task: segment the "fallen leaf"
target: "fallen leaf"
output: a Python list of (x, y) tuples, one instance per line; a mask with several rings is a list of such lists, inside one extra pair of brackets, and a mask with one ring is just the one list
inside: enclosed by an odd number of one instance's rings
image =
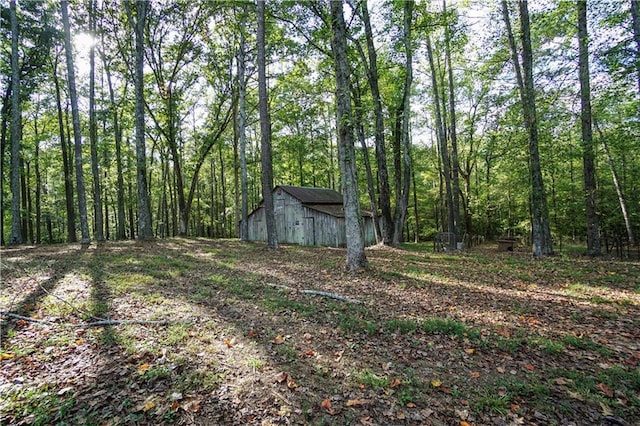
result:
[(366, 426), (373, 425), (373, 421), (371, 417), (364, 417), (359, 420), (361, 424)]
[(330, 400), (328, 399), (324, 399), (321, 403), (321, 407), (328, 410), (332, 407), (332, 404)]
[(316, 353), (312, 350), (310, 349), (306, 351), (305, 351), (304, 355), (310, 357), (314, 356), (315, 354)]
[(177, 401), (173, 401), (171, 405), (170, 410), (175, 412), (176, 411), (180, 408), (180, 403)]
[(512, 411), (518, 411), (520, 408), (521, 407), (517, 404), (513, 403), (510, 407)]
[(460, 424), (460, 426), (471, 426), (470, 423), (469, 423), (465, 421), (461, 421)]
[(297, 384), (290, 376), (287, 381), (287, 387), (290, 389), (295, 389), (297, 386)]
[(471, 348), (468, 348), (464, 350), (468, 355), (471, 355), (475, 353), (475, 349)]
[(224, 339), (224, 341), (225, 345), (229, 348), (232, 348), (234, 346), (232, 342), (227, 338), (228, 339)]
[(248, 337), (251, 338), (256, 337), (258, 333), (256, 330), (251, 330), (250, 332), (249, 330)]
[(572, 398), (580, 401), (584, 401), (585, 400), (583, 396), (576, 392), (569, 391), (567, 392), (568, 396)]
[(400, 380), (396, 378), (396, 379), (393, 380), (390, 385), (393, 389), (394, 388), (398, 386), (402, 383), (401, 380)]
[(530, 364), (526, 364), (525, 366), (524, 364), (524, 368), (529, 371), (531, 371), (535, 370), (535, 367), (534, 366)]
[(610, 387), (603, 383), (598, 383), (600, 384), (596, 385), (596, 388), (600, 390), (600, 392), (609, 397), (613, 397), (613, 391)]
[(396, 414), (396, 418), (400, 420), (402, 420), (406, 419), (406, 414), (404, 412), (400, 411)]
[(279, 372), (274, 378), (274, 382), (281, 383), (285, 382), (287, 380), (288, 376), (288, 374), (284, 372)]
[(470, 377), (474, 378), (478, 378), (480, 377), (480, 373), (476, 371), (474, 371), (470, 373)]
[(408, 402), (406, 405), (406, 407), (411, 408), (415, 408), (416, 406), (416, 404), (412, 402)]
[(504, 374), (506, 370), (505, 369), (504, 367), (498, 366), (497, 368), (496, 366), (496, 371), (501, 374)]
[(5, 360), (14, 358), (15, 355), (13, 353), (9, 352), (0, 352), (0, 360)]
[(367, 404), (370, 401), (366, 400), (363, 400), (354, 399), (346, 401), (346, 405), (347, 407), (358, 406)]
[(600, 401), (600, 405), (603, 417), (604, 416), (613, 416), (614, 414), (612, 411), (605, 403), (601, 402)]
[(278, 335), (272, 340), (272, 344), (273, 343), (277, 345), (281, 345), (280, 344), (284, 343), (284, 337), (282, 335)]
[(432, 380), (431, 383), (432, 386), (436, 388), (440, 387), (442, 386), (442, 382), (441, 382), (437, 380)]
[(556, 385), (567, 385), (573, 383), (573, 380), (564, 378), (563, 377), (559, 377), (553, 380)]
[(182, 405), (182, 407), (185, 411), (194, 412), (194, 413), (200, 411), (201, 407), (200, 405), (201, 401), (200, 399), (194, 399), (189, 401)]
[(138, 366), (137, 371), (137, 372), (139, 375), (143, 375), (144, 373), (150, 369), (150, 365), (146, 363), (141, 364), (143, 365)]

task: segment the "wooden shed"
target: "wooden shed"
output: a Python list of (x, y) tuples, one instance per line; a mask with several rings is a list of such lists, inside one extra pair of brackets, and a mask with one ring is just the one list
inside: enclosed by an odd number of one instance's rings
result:
[[(346, 246), (346, 235), (343, 202), (343, 195), (333, 189), (289, 186), (279, 185), (274, 188), (273, 193), (277, 236), (278, 242), (311, 246), (315, 245), (341, 247)], [(266, 241), (266, 227), (263, 202), (248, 216), (249, 240), (256, 241)], [(362, 210), (366, 246), (376, 244), (373, 218), (373, 213)]]

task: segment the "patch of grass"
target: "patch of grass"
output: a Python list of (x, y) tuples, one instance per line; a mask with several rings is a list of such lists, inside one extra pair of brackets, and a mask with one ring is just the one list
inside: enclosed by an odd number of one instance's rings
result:
[(119, 274), (111, 275), (106, 282), (109, 287), (116, 293), (123, 293), (134, 289), (141, 290), (147, 287), (156, 281), (156, 278), (150, 275), (139, 273), (124, 272)]
[(501, 394), (490, 394), (481, 396), (473, 405), (473, 409), (478, 412), (489, 412), (494, 414), (498, 414), (503, 416), (506, 415), (511, 403), (511, 399), (510, 395), (506, 394), (499, 395)]
[(571, 335), (565, 335), (562, 339), (562, 343), (573, 347), (577, 349), (593, 351), (598, 353), (606, 357), (611, 355), (612, 351), (604, 345), (596, 343), (591, 339), (587, 337), (579, 337)]
[(506, 338), (501, 336), (497, 336), (494, 340), (495, 346), (500, 350), (509, 354), (513, 354), (521, 350), (524, 345), (524, 340), (521, 338), (515, 337), (517, 338)]
[(368, 370), (364, 370), (356, 374), (357, 379), (360, 384), (367, 386), (369, 386), (374, 389), (383, 388), (388, 387), (390, 383), (389, 379), (385, 376), (380, 376)]
[(466, 337), (475, 340), (480, 338), (480, 333), (476, 330), (470, 328), (462, 322), (437, 317), (433, 317), (421, 322), (420, 327), (424, 332), (432, 334), (443, 334), (451, 336), (455, 336), (461, 338)]
[(48, 385), (44, 385), (37, 388), (24, 389), (3, 394), (5, 398), (3, 406), (3, 411), (17, 413), (21, 412), (29, 415), (30, 424), (36, 426), (41, 426), (53, 424), (71, 424), (75, 423), (69, 414), (70, 410), (75, 404), (74, 398), (63, 398), (58, 396), (56, 390)]
[(148, 381), (153, 381), (167, 379), (171, 378), (171, 372), (170, 368), (164, 365), (158, 365), (152, 367), (145, 371), (141, 378)]
[(178, 344), (184, 341), (188, 337), (190, 325), (188, 324), (173, 324), (167, 328), (163, 339), (161, 343), (164, 345), (171, 346)]
[(602, 309), (598, 309), (593, 311), (594, 316), (598, 317), (603, 319), (614, 320), (618, 319), (619, 315), (615, 312), (607, 310)]
[(266, 366), (266, 362), (263, 360), (255, 358), (248, 358), (247, 360), (247, 364), (255, 370), (261, 371)]
[(565, 345), (561, 342), (556, 341), (542, 337), (533, 337), (528, 340), (529, 345), (541, 348), (545, 352), (550, 355), (557, 355), (563, 353), (566, 349)]
[(389, 332), (399, 332), (403, 334), (407, 334), (415, 332), (420, 326), (420, 322), (415, 320), (395, 319), (387, 320), (382, 327)]
[(210, 392), (218, 388), (226, 379), (226, 375), (216, 370), (212, 370), (208, 368), (198, 368), (198, 369), (190, 371), (182, 375), (175, 381), (177, 390), (183, 392), (187, 391), (192, 392), (199, 390)]

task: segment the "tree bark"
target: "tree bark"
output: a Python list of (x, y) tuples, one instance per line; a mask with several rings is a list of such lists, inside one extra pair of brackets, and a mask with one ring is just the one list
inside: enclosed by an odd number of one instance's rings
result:
[(376, 160), (378, 172), (379, 202), (382, 215), (382, 232), (384, 244), (391, 244), (393, 239), (393, 222), (390, 202), (391, 196), (386, 155), (384, 118), (378, 80), (377, 57), (373, 40), (373, 34), (370, 22), (366, 0), (361, 2), (362, 17), (365, 29), (365, 33), (367, 44), (368, 60), (369, 64), (368, 69), (368, 80), (374, 104), (375, 126), (375, 144)]
[(336, 96), (338, 128), (338, 143), (340, 167), (342, 176), (341, 183), (343, 195), (347, 246), (346, 267), (347, 271), (356, 271), (367, 267), (368, 265), (364, 249), (364, 234), (358, 194), (358, 181), (356, 172), (353, 133), (353, 119), (349, 89), (350, 83), (346, 38), (346, 26), (344, 21), (342, 0), (330, 2), (332, 35), (332, 46), (336, 79)]
[[(104, 241), (104, 226), (102, 206), (102, 195), (100, 185), (100, 176), (99, 163), (97, 149), (97, 133), (95, 103), (95, 47), (92, 45), (89, 52), (89, 61), (90, 65), (89, 76), (89, 131), (93, 187), (94, 209), (94, 234), (97, 241)], [(88, 4), (89, 24), (89, 31), (94, 37), (96, 33), (96, 20), (95, 16), (96, 12), (96, 4), (95, 0), (89, 0)]]
[(128, 2), (125, 3), (129, 17), (130, 23), (135, 32), (135, 96), (136, 100), (135, 115), (136, 139), (136, 164), (138, 207), (138, 238), (142, 240), (152, 239), (153, 237), (148, 187), (147, 182), (147, 169), (145, 140), (144, 79), (144, 32), (147, 10), (149, 5), (147, 0), (137, 0), (135, 3), (136, 17), (135, 22), (131, 17), (131, 7)]
[(238, 51), (237, 65), (238, 102), (238, 118), (237, 127), (239, 147), (240, 171), (241, 214), (240, 231), (240, 241), (247, 241), (249, 237), (248, 232), (248, 172), (247, 174), (246, 144), (247, 140), (246, 135), (246, 128), (247, 114), (246, 105), (245, 54), (246, 42), (243, 29), (245, 22), (245, 14), (246, 8), (243, 8), (241, 20), (240, 37), (240, 45)]
[(544, 255), (553, 254), (552, 240), (549, 225), (547, 204), (541, 169), (538, 145), (538, 130), (533, 77), (533, 58), (530, 34), (530, 22), (528, 10), (528, 4), (526, 0), (519, 1), (520, 23), (520, 35), (522, 46), (522, 69), (521, 69), (514, 37), (511, 28), (509, 14), (506, 0), (502, 0), (503, 17), (506, 27), (520, 93), (523, 110), (524, 122), (528, 137), (528, 145), (532, 191), (531, 195), (532, 237), (533, 246), (532, 251), (535, 258)]
[(601, 248), (597, 213), (596, 190), (595, 151), (593, 138), (590, 81), (587, 18), (587, 2), (583, 0), (577, 0), (578, 22), (579, 64), (579, 73), (581, 100), (581, 118), (583, 161), (584, 193), (586, 208), (587, 242), (587, 253), (591, 256), (601, 255)]
[[(453, 71), (451, 57), (451, 32), (448, 21), (445, 22), (445, 58), (448, 75), (449, 103), (450, 137), (451, 142), (452, 178), (453, 217), (454, 227), (452, 231), (456, 237), (456, 242), (459, 237), (460, 231), (460, 193), (459, 174), (460, 168), (458, 159), (457, 136), (456, 120), (455, 97)], [(446, 17), (447, 11), (446, 4), (446, 0), (443, 0), (443, 12)]]
[(65, 44), (65, 52), (67, 67), (69, 91), (72, 113), (72, 120), (74, 139), (74, 146), (76, 177), (76, 188), (78, 196), (78, 203), (81, 232), (81, 244), (90, 244), (90, 238), (88, 222), (84, 177), (82, 155), (82, 135), (81, 130), (75, 79), (75, 74), (68, 13), (68, 0), (62, 0), (61, 5)]
[(369, 152), (366, 144), (364, 124), (365, 121), (362, 113), (363, 107), (361, 98), (359, 85), (357, 83), (352, 89), (355, 112), (354, 110), (357, 134), (361, 145), (361, 149), (367, 180), (367, 186), (370, 203), (370, 208), (373, 215), (375, 239), (378, 244), (381, 240), (381, 232), (377, 215), (377, 207), (375, 191), (375, 186), (373, 174), (369, 157)]
[(18, 42), (18, 24), (16, 0), (11, 0), (10, 5), (10, 13), (12, 40), (11, 57), (11, 63), (12, 75), (11, 79), (12, 91), (11, 149), (11, 172), (10, 176), (12, 199), (12, 217), (11, 234), (9, 240), (9, 244), (22, 244), (24, 241), (21, 219), (20, 200), (21, 202), (20, 185), (20, 153), (21, 131), (20, 90), (20, 73), (18, 61), (19, 57)]
[(69, 147), (67, 143), (67, 137), (65, 133), (64, 116), (62, 105), (61, 92), (59, 80), (57, 73), (58, 58), (57, 53), (53, 60), (52, 69), (53, 67), (53, 76), (56, 98), (56, 102), (58, 122), (60, 145), (63, 163), (63, 170), (65, 185), (66, 216), (67, 238), (67, 242), (72, 243), (77, 241), (75, 226), (75, 208), (74, 197), (73, 178), (69, 155)]
[[(452, 233), (455, 229), (455, 222), (453, 212), (453, 197), (451, 183), (450, 161), (448, 152), (447, 141), (445, 133), (443, 120), (441, 115), (439, 89), (437, 73), (435, 65), (430, 37), (427, 35), (426, 42), (428, 58), (431, 74), (433, 97), (434, 98), (436, 129), (436, 137), (439, 145), (440, 157), (442, 161), (442, 175), (444, 175), (445, 190), (447, 219), (447, 231)], [(455, 249), (455, 239), (449, 238), (449, 249)]]
[(271, 125), (268, 106), (266, 74), (265, 31), (265, 0), (257, 0), (257, 46), (259, 105), (260, 115), (261, 137), (262, 169), (262, 187), (267, 235), (267, 244), (269, 248), (274, 249), (278, 247), (273, 196), (273, 172), (271, 148)]

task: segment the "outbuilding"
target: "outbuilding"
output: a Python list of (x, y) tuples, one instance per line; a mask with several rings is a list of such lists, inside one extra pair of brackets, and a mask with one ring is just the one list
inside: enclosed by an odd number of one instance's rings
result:
[[(278, 242), (311, 246), (328, 246), (341, 247), (346, 246), (346, 233), (343, 200), (343, 195), (332, 189), (279, 185), (274, 188), (273, 193), (277, 238)], [(248, 215), (249, 241), (266, 241), (266, 227), (263, 201), (259, 206)], [(371, 212), (362, 210), (365, 239), (365, 245), (372, 245), (376, 243), (374, 227), (374, 216)]]

